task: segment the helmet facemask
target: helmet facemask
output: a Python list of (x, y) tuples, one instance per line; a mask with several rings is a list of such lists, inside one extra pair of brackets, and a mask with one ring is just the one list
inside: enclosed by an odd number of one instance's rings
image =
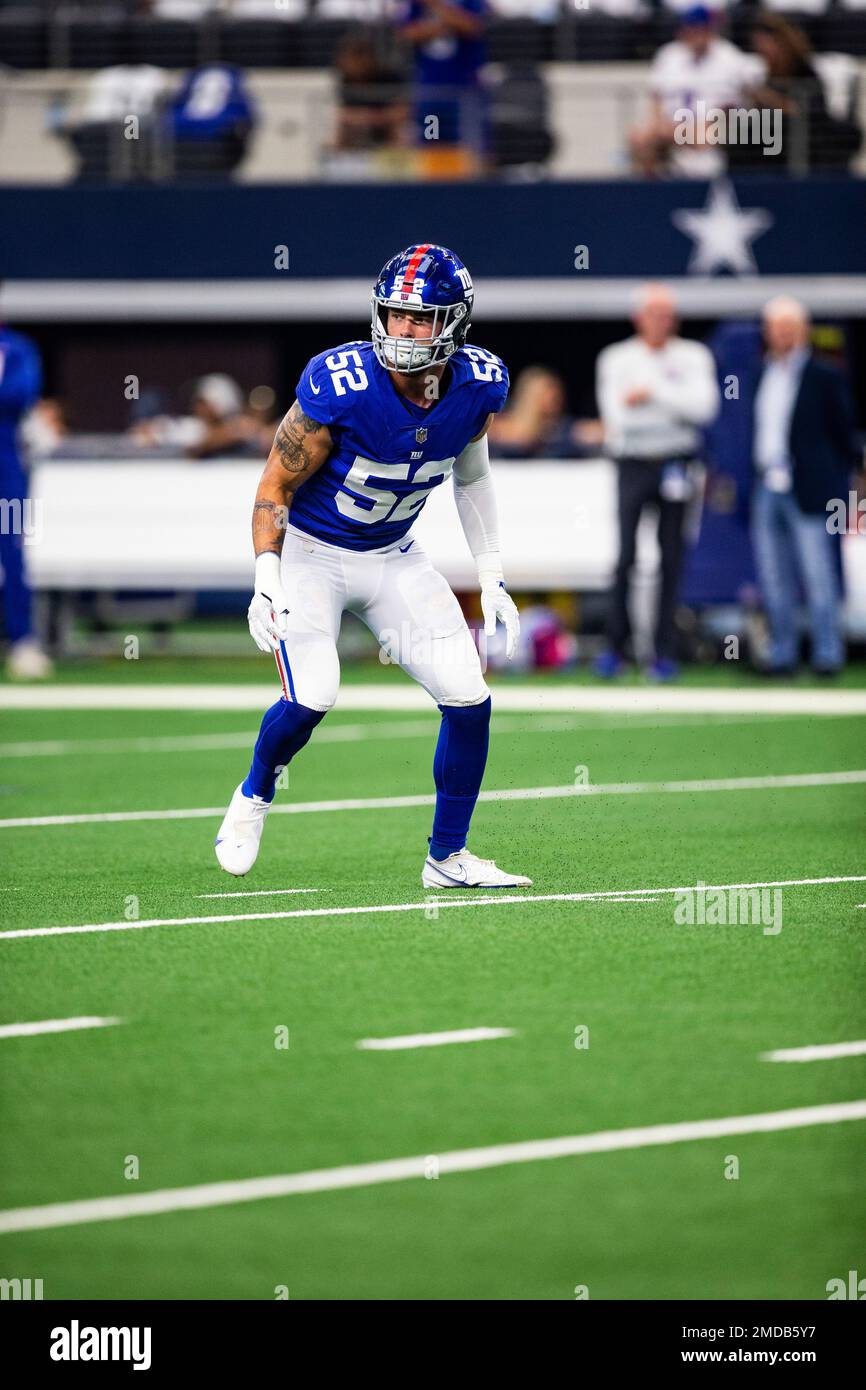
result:
[[(422, 304), (412, 304), (405, 300), (378, 298), (374, 292), (372, 299), (371, 336), (377, 360), (386, 370), (409, 374), (422, 371), (432, 366), (444, 364), (462, 344), (469, 326), (467, 306), (461, 303), (434, 307), (432, 311)], [(429, 338), (400, 337), (387, 334), (387, 318), (389, 309), (409, 314), (429, 314), (432, 318), (432, 333)]]

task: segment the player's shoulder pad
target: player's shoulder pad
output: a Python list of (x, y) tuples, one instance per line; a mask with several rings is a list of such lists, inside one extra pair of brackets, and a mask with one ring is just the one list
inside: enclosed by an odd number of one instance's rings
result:
[(311, 358), (301, 374), (296, 387), (296, 398), (306, 414), (325, 425), (339, 422), (368, 388), (370, 379), (369, 370), (373, 349), (370, 341), (356, 340), (327, 350)]
[(492, 352), (473, 344), (465, 344), (452, 359), (452, 364), (457, 368), (458, 380), (473, 391), (473, 397), (486, 407), (486, 412), (498, 413), (502, 408), (508, 395), (509, 385), (508, 371), (502, 359)]

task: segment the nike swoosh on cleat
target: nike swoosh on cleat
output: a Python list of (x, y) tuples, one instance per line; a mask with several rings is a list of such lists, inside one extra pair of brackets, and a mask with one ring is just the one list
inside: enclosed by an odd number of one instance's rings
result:
[(464, 883), (467, 881), (466, 871), (465, 867), (461, 867), (461, 874), (459, 877), (455, 875), (444, 872), (439, 865), (433, 861), (428, 859), (428, 863), (445, 878), (449, 879), (453, 882)]

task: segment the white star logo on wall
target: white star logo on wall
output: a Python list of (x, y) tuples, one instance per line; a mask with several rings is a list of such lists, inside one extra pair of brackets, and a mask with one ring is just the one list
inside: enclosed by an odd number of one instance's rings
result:
[(695, 241), (687, 268), (690, 274), (709, 274), (727, 268), (736, 274), (757, 273), (758, 268), (750, 243), (768, 230), (774, 220), (771, 214), (762, 208), (744, 209), (740, 207), (733, 186), (725, 180), (710, 185), (707, 203), (703, 209), (681, 209), (673, 212), (670, 217), (678, 230)]

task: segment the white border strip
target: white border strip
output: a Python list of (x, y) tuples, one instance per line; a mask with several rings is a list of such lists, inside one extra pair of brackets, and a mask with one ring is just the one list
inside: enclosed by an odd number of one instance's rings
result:
[[(2, 297), (3, 317), (41, 322), (189, 320), (201, 321), (254, 320), (259, 322), (313, 319), (323, 321), (357, 317), (360, 331), (369, 323), (370, 278), (292, 278), (273, 276), (266, 279), (158, 279), (148, 280), (92, 279), (6, 280)], [(866, 275), (814, 275), (717, 277), (696, 275), (664, 277), (675, 291), (681, 317), (758, 316), (771, 296), (795, 296), (813, 312), (850, 316), (866, 313)], [(479, 320), (542, 319), (613, 319), (630, 317), (640, 277), (592, 277), (576, 274), (566, 277), (483, 277), (475, 281)]]
[[(830, 715), (837, 716), (866, 714), (866, 690), (803, 687), (777, 689), (747, 688), (568, 685), (495, 684), (492, 693), (495, 713), (545, 713), (664, 714)], [(35, 710), (111, 709), (136, 710), (256, 711), (260, 714), (280, 696), (278, 683), (197, 684), (193, 683), (76, 685), (11, 683), (0, 687), (0, 709)], [(337, 711), (373, 711), (381, 714), (397, 711), (433, 713), (428, 695), (419, 686), (407, 684), (362, 683), (340, 687)]]
[[(682, 886), (590, 891), (581, 893), (524, 894), (506, 895), (499, 889), (490, 896), (452, 897), (458, 890), (448, 890), (449, 895), (431, 896), (422, 902), (301, 909), (160, 919), (124, 920), (115, 922), (18, 929), (0, 932), (0, 940), (19, 939), (146, 929), (165, 926), (180, 926), (286, 920), (297, 918), (330, 917), (387, 914), (418, 911), (426, 912), (434, 902), (437, 909), (445, 908), (561, 902), (621, 901), (625, 898), (646, 901), (650, 895), (696, 892), (698, 886), (692, 884)], [(700, 889), (705, 892), (736, 889), (772, 888), (865, 882), (864, 874), (729, 884), (700, 884)]]
[(840, 1103), (682, 1123), (667, 1124), (472, 1148), (319, 1170), (205, 1184), (129, 1195), (118, 1195), (0, 1211), (0, 1234), (78, 1225), (186, 1210), (202, 1209), (293, 1195), (357, 1188), (428, 1176), (432, 1160), (439, 1176), (532, 1162), (749, 1134), (759, 1134), (866, 1119), (866, 1099)]
[[(495, 802), (555, 799), (594, 796), (658, 794), (682, 794), (827, 787), (866, 783), (865, 769), (752, 777), (655, 782), (602, 784), (582, 783), (574, 785), (480, 791), (478, 802)], [(175, 809), (76, 813), (0, 819), (0, 830), (130, 822), (222, 818), (226, 809), (221, 806)], [(306, 814), (427, 807), (435, 804), (435, 792), (395, 797), (334, 799), (328, 801), (273, 804), (269, 814)]]

